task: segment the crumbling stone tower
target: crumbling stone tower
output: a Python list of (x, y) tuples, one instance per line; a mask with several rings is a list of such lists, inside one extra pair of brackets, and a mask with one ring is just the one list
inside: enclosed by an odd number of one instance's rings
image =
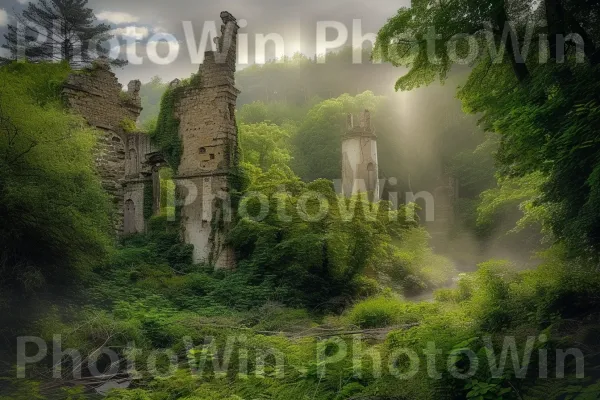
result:
[[(218, 50), (205, 52), (205, 59), (192, 83), (184, 88), (175, 105), (175, 116), (179, 121), (179, 136), (182, 142), (182, 154), (177, 177), (178, 187), (183, 189), (179, 196), (184, 199), (181, 214), (183, 237), (184, 241), (194, 245), (194, 262), (207, 262), (218, 268), (232, 268), (235, 263), (232, 250), (223, 244), (232, 216), (229, 198), (230, 185), (229, 178), (236, 168), (238, 142), (235, 115), (235, 106), (239, 92), (235, 85), (235, 76), (237, 53), (237, 33), (239, 28), (235, 19), (229, 12), (222, 12), (221, 36), (215, 40)], [(174, 81), (171, 87), (176, 87), (180, 82)]]
[(378, 159), (377, 156), (377, 138), (372, 128), (371, 123), (370, 112), (366, 110), (359, 115), (359, 123), (355, 124), (353, 115), (349, 114), (347, 118), (347, 131), (342, 140), (342, 194), (347, 197), (360, 193), (366, 193), (370, 201), (375, 202), (379, 201)]

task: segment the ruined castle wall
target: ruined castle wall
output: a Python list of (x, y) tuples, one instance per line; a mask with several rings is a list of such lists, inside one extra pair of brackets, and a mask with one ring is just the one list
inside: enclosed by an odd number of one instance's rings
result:
[(125, 175), (128, 179), (139, 179), (150, 176), (152, 172), (153, 163), (151, 155), (158, 154), (159, 150), (151, 141), (150, 136), (144, 133), (128, 133), (126, 136), (126, 152)]
[(123, 229), (124, 205), (123, 184), (125, 180), (127, 165), (129, 158), (127, 146), (127, 134), (124, 130), (123, 126), (124, 120), (136, 121), (141, 111), (141, 101), (139, 97), (140, 81), (132, 81), (129, 85), (127, 93), (123, 92), (118, 80), (105, 61), (99, 59), (91, 69), (75, 73), (70, 76), (63, 88), (63, 96), (69, 108), (74, 112), (84, 117), (89, 124), (98, 130), (98, 140), (95, 155), (96, 166), (104, 188), (111, 196), (116, 208), (115, 229), (120, 233)]
[(183, 148), (181, 160), (178, 171), (181, 176), (192, 176), (205, 173), (226, 172), (233, 166), (232, 150), (237, 146), (237, 136), (234, 112), (237, 94), (231, 86), (226, 86), (213, 86), (193, 87), (186, 91), (176, 110), (180, 123), (180, 134), (183, 140)]
[(228, 226), (232, 222), (233, 212), (230, 207), (228, 195), (229, 188), (228, 177), (224, 175), (208, 176), (190, 178), (183, 180), (179, 178), (178, 189), (185, 191), (187, 201), (181, 211), (182, 228), (184, 242), (194, 245), (193, 257), (195, 262), (213, 263), (217, 268), (224, 268), (229, 269), (235, 267), (235, 261), (232, 250), (223, 244)]
[[(235, 119), (235, 108), (238, 92), (234, 79), (236, 66), (238, 25), (232, 15), (223, 11), (221, 33), (217, 41), (218, 52), (207, 52), (196, 78), (189, 85), (179, 88), (173, 116), (179, 121), (179, 134), (182, 144), (182, 155), (176, 179), (180, 196), (185, 199), (181, 211), (182, 235), (185, 242), (194, 245), (194, 261), (212, 263), (216, 268), (234, 268), (235, 261), (232, 249), (225, 245), (225, 238), (233, 218), (229, 196), (229, 178), (237, 162), (237, 131)], [(139, 81), (132, 81), (128, 86), (128, 93), (123, 92), (115, 76), (104, 61), (100, 61), (89, 71), (72, 75), (64, 88), (65, 100), (74, 112), (78, 113), (101, 132), (96, 153), (97, 168), (105, 188), (113, 197), (118, 213), (116, 224), (117, 230), (129, 234), (144, 231), (144, 214), (145, 186), (153, 185), (155, 204), (160, 189), (157, 181), (159, 168), (165, 164), (164, 158), (145, 134), (125, 132), (125, 122), (136, 121), (140, 112)]]
[(144, 206), (144, 186), (147, 184), (151, 184), (151, 182), (143, 182), (139, 181), (137, 182), (128, 182), (124, 188), (124, 205), (125, 203), (124, 212), (124, 221), (123, 230), (125, 234), (141, 233), (145, 232)]
[(179, 121), (179, 132), (183, 147), (177, 178), (179, 187), (184, 191), (186, 200), (181, 212), (182, 229), (184, 241), (194, 245), (194, 261), (214, 264), (216, 268), (232, 268), (235, 262), (232, 250), (224, 245), (224, 238), (232, 218), (229, 204), (229, 175), (236, 164), (237, 132), (235, 117), (235, 106), (239, 91), (235, 88), (236, 38), (238, 27), (233, 17), (227, 13), (222, 13), (223, 25), (221, 29), (222, 36), (217, 41), (218, 52), (205, 52), (205, 59), (196, 77), (189, 86), (184, 89), (175, 106), (175, 116)]
[(121, 134), (123, 133), (122, 121), (126, 119), (136, 122), (141, 111), (141, 101), (139, 97), (139, 82), (133, 81), (128, 88), (134, 92), (124, 92), (115, 75), (109, 67), (100, 63), (88, 71), (76, 73), (71, 75), (64, 86), (64, 94), (71, 109), (84, 117), (91, 126)]

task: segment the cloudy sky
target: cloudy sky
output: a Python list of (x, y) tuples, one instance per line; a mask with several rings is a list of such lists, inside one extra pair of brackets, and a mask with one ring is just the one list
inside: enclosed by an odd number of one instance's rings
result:
[[(208, 0), (89, 0), (89, 5), (96, 13), (98, 19), (114, 26), (121, 39), (121, 54), (135, 51), (143, 60), (141, 65), (131, 65), (116, 71), (122, 83), (137, 78), (146, 81), (156, 74), (167, 80), (188, 76), (199, 67), (192, 62), (188, 41), (192, 37), (184, 35), (184, 20), (193, 29), (195, 43), (199, 45), (203, 29), (213, 21), (220, 27), (219, 13), (224, 10), (231, 12), (238, 20), (245, 20), (247, 25), (239, 32), (248, 34), (248, 49), (247, 53), (250, 63), (255, 62), (256, 34), (279, 34), (284, 40), (284, 54), (291, 55), (298, 51), (311, 56), (315, 54), (317, 25), (318, 21), (337, 21), (348, 29), (348, 45), (352, 43), (353, 30), (356, 34), (375, 33), (401, 7), (409, 4), (409, 0), (226, 0), (219, 1)], [(4, 33), (15, 12), (20, 12), (28, 0), (0, 0), (0, 33)], [(156, 53), (164, 60), (170, 50), (178, 53), (177, 59), (165, 66), (148, 61), (147, 54), (148, 45), (157, 49)], [(275, 56), (275, 46), (271, 43), (266, 48), (266, 60)], [(362, 32), (353, 29), (353, 19), (361, 19)], [(337, 35), (334, 29), (329, 29), (327, 39), (332, 41)]]

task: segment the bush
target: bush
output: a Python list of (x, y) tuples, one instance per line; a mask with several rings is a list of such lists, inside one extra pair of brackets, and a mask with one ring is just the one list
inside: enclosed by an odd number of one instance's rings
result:
[(388, 296), (380, 296), (371, 298), (356, 304), (348, 313), (348, 318), (350, 322), (362, 328), (380, 328), (397, 324), (416, 322), (419, 318), (411, 312), (410, 305), (396, 298)]

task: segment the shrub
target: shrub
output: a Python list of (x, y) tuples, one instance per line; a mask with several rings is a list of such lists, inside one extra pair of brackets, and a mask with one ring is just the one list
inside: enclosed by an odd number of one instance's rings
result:
[(364, 298), (368, 297), (373, 296), (380, 292), (381, 288), (379, 284), (376, 279), (371, 278), (361, 275), (356, 277), (352, 283), (354, 287), (354, 293), (359, 297)]
[(404, 322), (413, 322), (417, 319), (408, 312), (408, 308), (406, 303), (396, 298), (385, 296), (378, 296), (358, 303), (349, 311), (348, 316), (349, 321), (362, 328), (380, 328)]

